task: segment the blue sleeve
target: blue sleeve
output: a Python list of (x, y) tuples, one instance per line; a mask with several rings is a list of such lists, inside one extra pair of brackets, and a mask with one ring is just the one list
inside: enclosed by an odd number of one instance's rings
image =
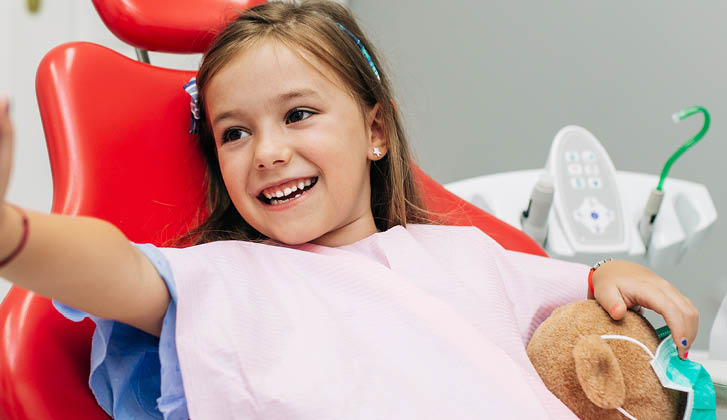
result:
[(175, 337), (177, 296), (171, 268), (161, 251), (151, 244), (134, 244), (153, 264), (166, 284), (171, 296), (171, 301), (163, 320), (162, 330), (159, 338), (120, 322), (98, 318), (53, 300), (54, 307), (68, 319), (78, 322), (89, 316), (97, 325), (92, 340), (91, 367), (89, 385), (100, 406), (115, 419), (148, 419), (185, 420), (189, 418), (176, 349)]

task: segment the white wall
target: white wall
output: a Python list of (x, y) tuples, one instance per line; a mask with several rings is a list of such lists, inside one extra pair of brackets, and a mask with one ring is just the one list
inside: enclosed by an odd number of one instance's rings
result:
[[(0, 91), (6, 92), (9, 90), (10, 82), (10, 42), (0, 42)], [(10, 2), (2, 2), (0, 5), (0, 40), (10, 40), (10, 29), (9, 25), (10, 21), (10, 17), (9, 13), (10, 7)]]

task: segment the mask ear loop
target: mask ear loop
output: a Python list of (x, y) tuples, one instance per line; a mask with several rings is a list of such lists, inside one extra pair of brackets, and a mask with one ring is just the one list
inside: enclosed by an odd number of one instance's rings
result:
[(620, 335), (601, 335), (600, 337), (603, 339), (611, 339), (627, 341), (631, 342), (638, 345), (639, 346), (650, 355), (650, 356), (653, 360), (656, 356), (642, 343), (635, 339), (631, 337)]
[[(603, 339), (609, 339), (627, 341), (631, 342), (639, 346), (650, 355), (652, 360), (656, 357), (644, 344), (635, 339), (631, 337), (620, 335), (601, 335), (600, 337)], [(627, 412), (621, 407), (617, 407), (616, 410), (618, 411), (626, 417), (631, 420), (638, 420)]]
[(626, 417), (631, 420), (639, 420), (632, 416), (621, 407), (617, 407), (616, 410)]

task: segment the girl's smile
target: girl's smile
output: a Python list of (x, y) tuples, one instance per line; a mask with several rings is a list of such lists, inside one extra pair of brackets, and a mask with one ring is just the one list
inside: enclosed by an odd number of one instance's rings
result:
[(277, 198), (278, 199), (287, 199), (292, 198), (289, 194), (299, 191), (301, 192), (305, 189), (312, 186), (317, 181), (317, 177), (308, 177), (304, 178), (300, 178), (281, 182), (269, 187), (265, 187), (258, 196), (261, 200), (265, 199), (269, 200)]
[[(277, 186), (266, 188), (258, 195), (258, 199), (265, 204), (271, 206), (270, 210), (275, 211), (289, 208), (298, 203), (304, 194), (308, 198), (308, 192), (316, 185), (318, 177), (308, 177), (282, 183)], [(283, 206), (284, 203), (293, 202), (291, 205)]]

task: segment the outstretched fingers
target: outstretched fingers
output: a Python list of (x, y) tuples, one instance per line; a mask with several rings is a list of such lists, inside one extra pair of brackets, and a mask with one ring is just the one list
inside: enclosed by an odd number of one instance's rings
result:
[(4, 96), (0, 96), (0, 206), (3, 203), (10, 175), (13, 149), (13, 129), (10, 117), (10, 103), (8, 98)]

